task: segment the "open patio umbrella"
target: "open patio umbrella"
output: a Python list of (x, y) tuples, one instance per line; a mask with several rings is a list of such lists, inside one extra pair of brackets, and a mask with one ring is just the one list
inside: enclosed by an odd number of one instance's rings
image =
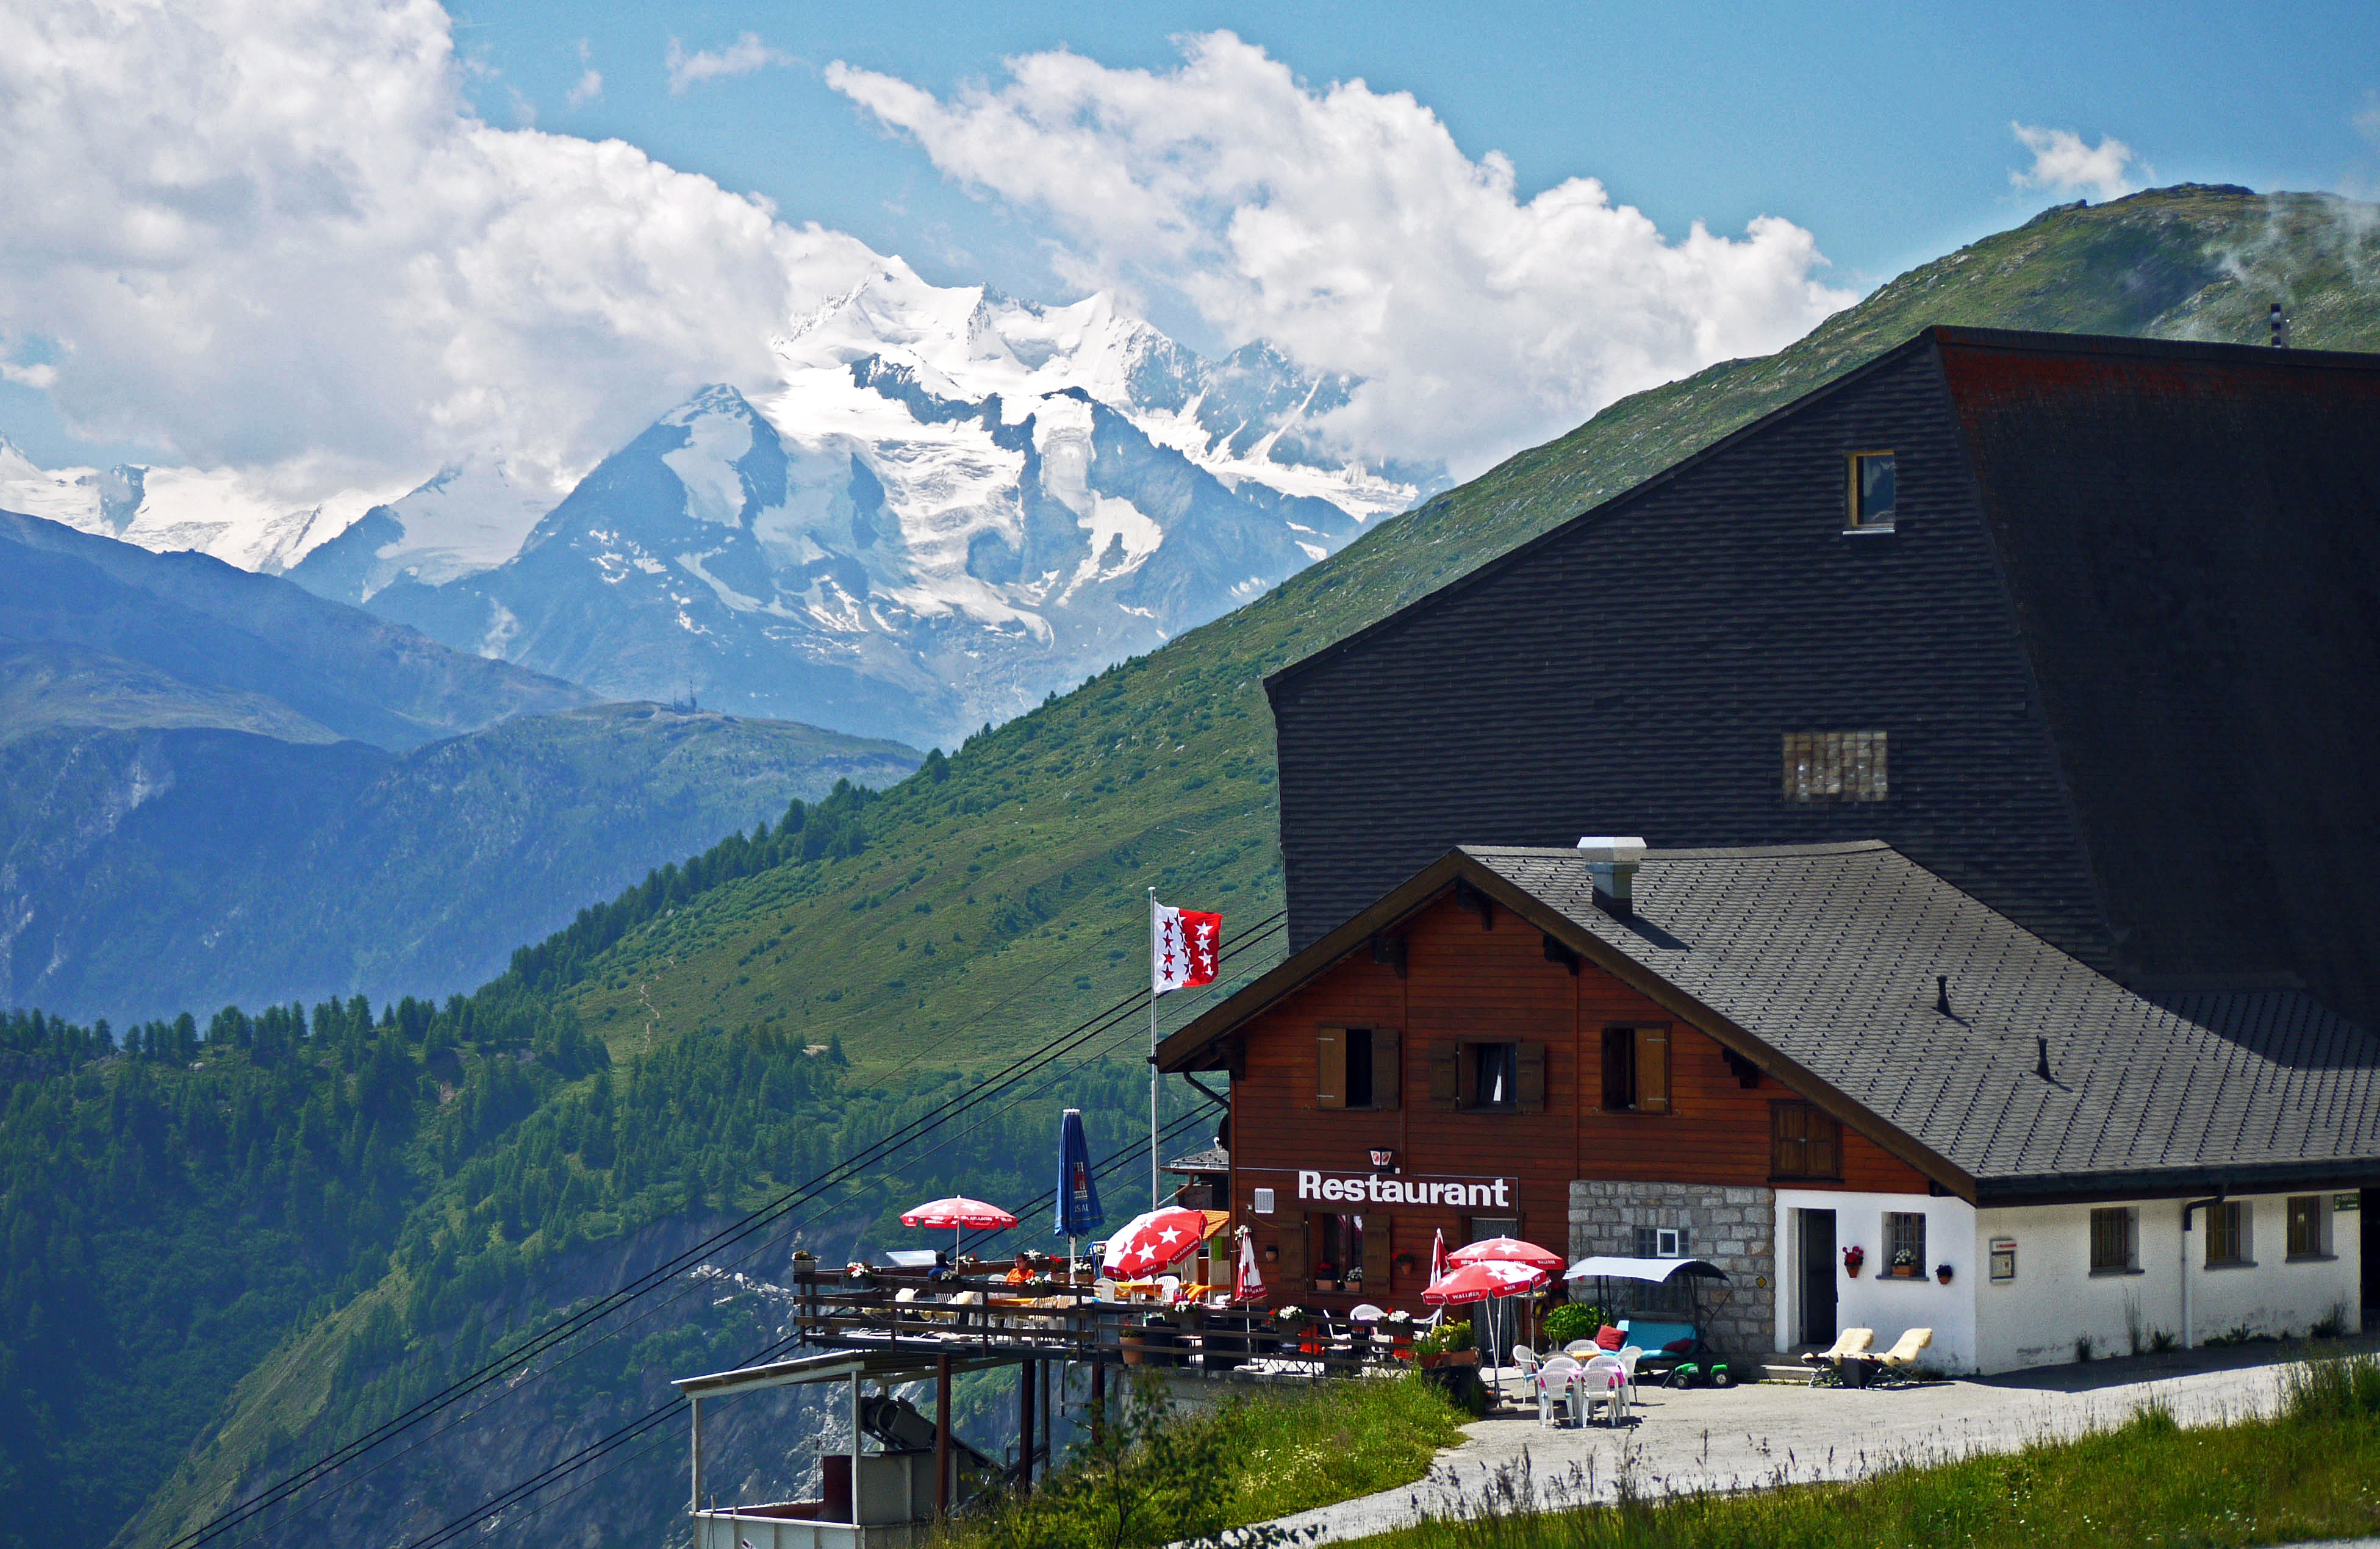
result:
[(1499, 1237), (1471, 1243), (1454, 1251), (1447, 1256), (1451, 1265), (1459, 1266), (1486, 1262), (1525, 1264), (1545, 1271), (1549, 1277), (1561, 1271), (1566, 1264), (1561, 1257), (1537, 1245), (1512, 1238)]
[(1002, 1229), (1017, 1226), (1017, 1217), (997, 1206), (962, 1196), (953, 1196), (927, 1203), (903, 1214), (900, 1220), (908, 1227), (934, 1228), (948, 1228), (953, 1230), (953, 1261), (957, 1255), (959, 1235), (963, 1229)]
[(1448, 1255), (1450, 1265), (1454, 1266), (1487, 1262), (1523, 1264), (1543, 1270), (1549, 1277), (1562, 1271), (1564, 1262), (1560, 1256), (1536, 1244), (1508, 1237), (1497, 1237), (1467, 1244)]
[(1102, 1264), (1106, 1272), (1120, 1278), (1137, 1279), (1157, 1274), (1189, 1256), (1228, 1216), (1184, 1207), (1166, 1207), (1135, 1216), (1109, 1240)]
[[(1548, 1282), (1548, 1271), (1535, 1265), (1485, 1258), (1470, 1264), (1450, 1267), (1448, 1274), (1431, 1283), (1422, 1293), (1425, 1301), (1440, 1307), (1490, 1301), (1489, 1314), (1494, 1317), (1493, 1301), (1536, 1289)], [(1491, 1325), (1490, 1348), (1495, 1340)]]

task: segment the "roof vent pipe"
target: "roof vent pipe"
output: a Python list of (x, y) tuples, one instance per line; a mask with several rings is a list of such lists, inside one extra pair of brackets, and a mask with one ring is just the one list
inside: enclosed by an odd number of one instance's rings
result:
[(2046, 1082), (2052, 1081), (2053, 1077), (2049, 1060), (2048, 1047), (2046, 1036), (2036, 1036), (2037, 1057), (2036, 1074)]
[(2270, 304), (2268, 315), (2270, 331), (2270, 342), (2273, 348), (2288, 348), (2289, 323), (2281, 303), (2276, 301)]
[(1937, 975), (1937, 998), (1936, 1009), (1938, 1013), (1947, 1016), (1953, 1015), (1947, 986), (1947, 975)]
[(1576, 846), (1593, 879), (1595, 905), (1616, 917), (1629, 917), (1633, 913), (1633, 877), (1647, 849), (1645, 840), (1637, 837), (1582, 837)]

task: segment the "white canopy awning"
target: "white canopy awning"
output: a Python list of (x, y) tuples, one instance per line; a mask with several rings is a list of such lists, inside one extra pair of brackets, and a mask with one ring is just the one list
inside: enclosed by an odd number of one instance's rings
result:
[(1699, 1258), (1644, 1258), (1611, 1256), (1591, 1256), (1570, 1265), (1563, 1277), (1570, 1280), (1598, 1277), (1627, 1278), (1662, 1283), (1681, 1275), (1693, 1278), (1728, 1280), (1729, 1277), (1717, 1265)]

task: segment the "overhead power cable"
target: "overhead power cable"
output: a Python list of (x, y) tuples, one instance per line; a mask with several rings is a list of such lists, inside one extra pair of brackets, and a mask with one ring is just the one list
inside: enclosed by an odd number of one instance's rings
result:
[[(479, 1506), (433, 1531), (403, 1545), (401, 1549), (440, 1549), (480, 1524), (652, 1430), (679, 1410), (680, 1399), (666, 1400), (602, 1437), (488, 1498)], [(1102, 1176), (1129, 1161), (1137, 1163), (1140, 1143), (1136, 1140), (1117, 1148), (1095, 1165), (1094, 1171)], [(739, 1362), (739, 1367), (761, 1364), (799, 1341), (799, 1333), (777, 1340)], [(1179, 1116), (1160, 1132), (1166, 1139), (1199, 1116), (1195, 1111)], [(1054, 1202), (1054, 1189), (1026, 1206), (1028, 1211)]]
[[(1102, 1034), (1148, 1001), (1149, 991), (1138, 990), (1022, 1057), (963, 1096), (906, 1124), (700, 1241), (517, 1347), (487, 1362), (359, 1436), (322, 1456), (268, 1489), (171, 1541), (165, 1549), (193, 1549), (246, 1522), (383, 1442), (575, 1336), (608, 1314), (642, 1298), (723, 1246), (735, 1243), (827, 1189), (841, 1185), (899, 1148), (990, 1100), (1081, 1044)], [(1221, 955), (1227, 962), (1281, 926), (1286, 911), (1278, 911), (1249, 927)]]

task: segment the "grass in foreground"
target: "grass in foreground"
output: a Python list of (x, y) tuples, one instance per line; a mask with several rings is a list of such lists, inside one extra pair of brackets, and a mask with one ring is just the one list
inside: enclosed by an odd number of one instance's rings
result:
[(1624, 1497), (1618, 1505), (1548, 1514), (1495, 1513), (1477, 1519), (1433, 1521), (1364, 1542), (1383, 1549), (1840, 1549), (1843, 1544), (1988, 1549), (2117, 1549), (2129, 1545), (2252, 1546), (2353, 1537), (2380, 1531), (2380, 1361), (2363, 1356), (2308, 1364), (2290, 1373), (2278, 1417), (2185, 1430), (2164, 1409), (2144, 1409), (2116, 1429), (1948, 1464), (1902, 1468), (1857, 1482), (1656, 1500)]
[(1160, 1386), (1150, 1383), (1135, 1390), (1123, 1414), (1026, 1501), (1014, 1501), (956, 1530), (949, 1542), (973, 1549), (1133, 1549), (1210, 1537), (1227, 1530), (1395, 1487), (1424, 1477), (1437, 1450), (1457, 1440), (1465, 1416), (1428, 1380), (1409, 1376), (1395, 1380), (1342, 1381), (1232, 1400), (1219, 1409), (1185, 1415), (1169, 1413)]

